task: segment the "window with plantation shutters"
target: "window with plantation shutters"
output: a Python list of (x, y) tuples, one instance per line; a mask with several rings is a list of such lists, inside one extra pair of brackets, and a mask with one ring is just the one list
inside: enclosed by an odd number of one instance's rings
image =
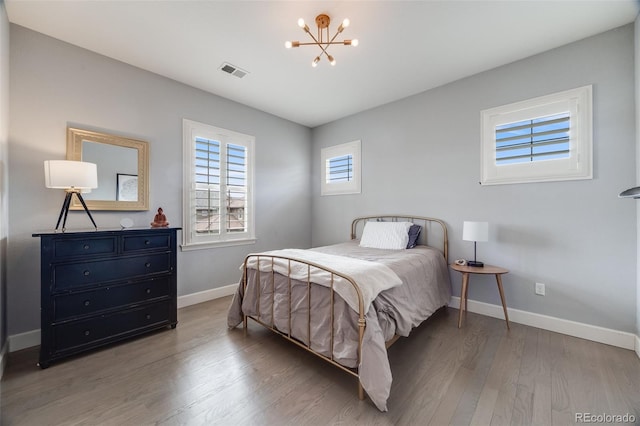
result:
[(188, 120), (183, 121), (184, 140), (184, 215), (183, 248), (205, 248), (209, 246), (251, 243), (255, 241), (253, 228), (252, 163), (254, 137)]
[(195, 232), (199, 234), (219, 234), (220, 230), (220, 142), (199, 137), (195, 137), (195, 191), (194, 196), (195, 200)]
[(326, 163), (327, 168), (326, 183), (332, 184), (330, 183), (348, 182), (353, 180), (353, 155), (350, 154), (328, 159)]
[(570, 157), (569, 142), (570, 119), (569, 112), (560, 114), (521, 121), (497, 126), (495, 130), (496, 154), (496, 164), (500, 165), (568, 158)]
[(592, 179), (592, 90), (591, 85), (579, 88), (482, 111), (481, 184), (497, 184), (582, 179)]
[(355, 194), (361, 192), (361, 185), (360, 181), (361, 171), (361, 162), (360, 158), (361, 142), (359, 140), (351, 142), (321, 149), (321, 195)]

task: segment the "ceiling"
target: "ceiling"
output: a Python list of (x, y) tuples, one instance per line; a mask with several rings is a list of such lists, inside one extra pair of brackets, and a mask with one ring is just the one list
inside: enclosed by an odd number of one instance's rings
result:
[[(344, 1), (235, 1), (76, 0), (70, 1), (4, 0), (10, 22), (309, 127), (313, 127), (402, 98), (632, 22), (640, 9), (637, 0), (565, 0), (543, 1), (512, 0)], [(311, 41), (297, 25), (298, 18), (303, 17), (315, 35), (315, 16), (321, 13), (331, 16), (331, 34), (343, 19), (349, 17), (351, 24), (338, 39), (359, 38), (359, 47), (336, 45), (328, 49), (338, 63), (332, 67), (324, 57), (315, 69), (310, 64), (321, 50), (316, 46), (305, 46), (295, 49), (284, 49), (285, 40)], [(237, 78), (218, 69), (225, 61), (249, 72), (244, 78)]]

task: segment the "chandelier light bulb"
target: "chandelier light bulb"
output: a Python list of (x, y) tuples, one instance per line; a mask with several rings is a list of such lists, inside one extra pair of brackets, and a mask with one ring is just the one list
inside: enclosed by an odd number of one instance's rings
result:
[(332, 55), (328, 55), (328, 59), (331, 65), (334, 66), (335, 66), (336, 62), (333, 56)]
[(319, 56), (315, 58), (312, 63), (312, 67), (317, 67), (318, 64), (320, 60), (320, 57)]
[(289, 49), (290, 48), (292, 47), (292, 42), (290, 41), (286, 41), (285, 44), (285, 48)]
[(298, 25), (300, 28), (304, 28), (305, 26), (305, 22), (303, 18), (299, 18), (298, 21)]
[(359, 41), (358, 39), (354, 39), (352, 40), (351, 41), (351, 46), (355, 47), (359, 45)]
[(337, 30), (338, 33), (341, 33), (345, 28), (349, 26), (350, 22), (349, 19), (344, 19), (342, 23), (339, 26)]

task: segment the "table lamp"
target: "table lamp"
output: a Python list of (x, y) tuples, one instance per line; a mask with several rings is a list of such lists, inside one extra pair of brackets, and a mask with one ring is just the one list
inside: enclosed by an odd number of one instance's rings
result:
[(467, 265), (473, 267), (483, 267), (485, 263), (477, 261), (476, 254), (476, 243), (479, 241), (484, 242), (488, 241), (488, 223), (484, 222), (464, 221), (463, 228), (463, 240), (468, 241), (474, 241), (474, 261), (467, 261)]
[(49, 160), (44, 162), (45, 180), (45, 185), (47, 188), (60, 189), (64, 189), (66, 194), (55, 229), (58, 230), (61, 221), (64, 215), (62, 230), (64, 233), (68, 213), (74, 193), (81, 203), (90, 219), (95, 229), (97, 230), (96, 224), (80, 192), (99, 187), (97, 181), (97, 168), (96, 164), (87, 162), (63, 160)]

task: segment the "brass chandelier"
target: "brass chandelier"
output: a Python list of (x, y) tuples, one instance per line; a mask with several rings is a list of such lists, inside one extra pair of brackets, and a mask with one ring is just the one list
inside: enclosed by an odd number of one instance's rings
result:
[(333, 67), (336, 63), (335, 58), (326, 51), (330, 45), (338, 44), (350, 46), (358, 46), (358, 39), (346, 39), (342, 41), (334, 41), (337, 37), (350, 23), (349, 19), (344, 19), (338, 28), (335, 34), (331, 38), (329, 29), (330, 21), (330, 17), (325, 14), (320, 14), (315, 19), (318, 30), (317, 37), (311, 33), (309, 27), (301, 17), (298, 21), (298, 25), (313, 39), (313, 42), (285, 41), (285, 48), (292, 48), (308, 45), (316, 45), (321, 49), (321, 53), (313, 59), (312, 66), (316, 67), (320, 61), (322, 55), (324, 54)]

